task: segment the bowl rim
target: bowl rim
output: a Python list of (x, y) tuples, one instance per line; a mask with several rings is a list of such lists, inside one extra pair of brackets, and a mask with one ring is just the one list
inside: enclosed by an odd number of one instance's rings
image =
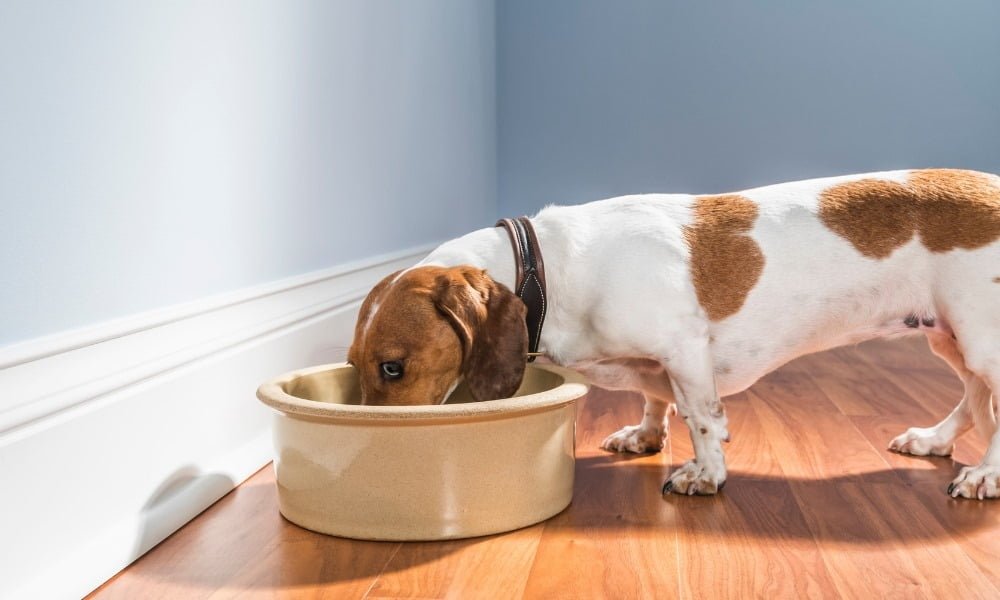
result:
[(504, 417), (536, 412), (569, 404), (587, 394), (590, 386), (585, 377), (572, 370), (552, 364), (529, 364), (527, 368), (545, 370), (563, 378), (563, 382), (551, 389), (522, 396), (487, 401), (456, 404), (406, 406), (371, 406), (336, 404), (305, 399), (293, 396), (284, 391), (283, 385), (297, 378), (325, 371), (355, 368), (344, 361), (308, 367), (287, 372), (260, 385), (256, 393), (258, 399), (263, 403), (289, 416), (342, 421), (380, 421), (393, 423), (447, 420), (467, 418)]

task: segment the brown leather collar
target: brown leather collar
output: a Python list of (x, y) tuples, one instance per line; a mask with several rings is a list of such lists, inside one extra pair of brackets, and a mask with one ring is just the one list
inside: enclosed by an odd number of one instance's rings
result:
[(523, 216), (515, 219), (502, 219), (497, 222), (496, 227), (504, 227), (510, 237), (515, 259), (516, 269), (515, 293), (520, 297), (527, 307), (526, 323), (529, 337), (529, 351), (528, 362), (533, 362), (539, 351), (540, 335), (546, 312), (547, 304), (544, 265), (537, 237), (528, 218)]

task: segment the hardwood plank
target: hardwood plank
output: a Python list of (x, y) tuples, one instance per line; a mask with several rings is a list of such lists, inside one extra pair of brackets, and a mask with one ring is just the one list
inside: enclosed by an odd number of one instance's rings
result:
[(398, 548), (399, 544), (357, 541), (315, 534), (285, 521), (278, 512), (273, 469), (268, 465), (193, 521), (92, 594), (90, 598), (201, 598), (270, 597), (282, 590), (297, 590), (297, 596), (315, 598), (362, 597)]
[[(955, 455), (958, 460), (941, 457), (917, 457), (888, 453), (884, 457), (907, 486), (900, 493), (911, 494), (959, 545), (960, 551), (968, 556), (994, 585), (1000, 588), (1000, 565), (996, 559), (1000, 552), (1000, 513), (993, 504), (961, 499), (950, 499), (946, 493), (946, 488), (963, 464), (978, 462), (985, 444), (977, 443), (978, 449), (971, 444), (959, 445), (963, 453)], [(855, 426), (874, 443), (881, 439), (887, 439), (888, 432), (905, 430), (905, 417), (881, 417), (874, 419), (855, 419)]]
[[(732, 442), (726, 448), (729, 475), (723, 492), (713, 498), (666, 496), (667, 501), (678, 509), (678, 575), (683, 597), (781, 597), (814, 598), (828, 596), (834, 586), (802, 513), (793, 498), (777, 457), (762, 434), (761, 427), (744, 393), (725, 400)], [(671, 440), (677, 466), (694, 454), (683, 420), (677, 419), (679, 431)]]
[(372, 587), (367, 597), (373, 598), (519, 598), (522, 594), (542, 531), (542, 525), (537, 525), (506, 534), (480, 538), (432, 543), (405, 543), (389, 562), (385, 570)]
[(594, 391), (585, 400), (578, 420), (577, 465), (574, 501), (570, 508), (546, 523), (525, 590), (525, 598), (593, 598), (657, 596), (667, 598), (676, 597), (676, 539), (673, 525), (676, 512), (661, 500), (659, 491), (669, 463), (669, 452), (640, 456), (615, 455), (599, 450), (598, 445), (604, 437), (625, 425), (638, 423), (642, 414), (642, 401), (638, 395)]
[[(897, 484), (848, 481), (834, 485), (821, 485), (793, 482), (792, 488), (824, 550), (824, 557), (842, 592), (850, 597), (883, 594), (892, 596), (913, 594), (930, 598), (951, 597), (959, 590), (970, 597), (995, 597), (1000, 592), (968, 556), (962, 547), (934, 517), (933, 513), (903, 486)], [(937, 501), (943, 505), (947, 500), (942, 498)]]
[[(842, 414), (850, 416), (875, 416), (900, 414), (901, 404), (913, 400), (906, 392), (898, 387), (886, 372), (853, 353), (839, 352), (828, 352), (821, 355), (822, 362), (817, 361), (816, 367), (808, 372), (808, 376), (823, 392)], [(931, 420), (936, 416), (921, 403), (906, 410), (911, 413), (919, 412), (922, 419)]]
[[(899, 389), (905, 391), (920, 407), (933, 416), (931, 421), (936, 421), (948, 414), (962, 397), (964, 386), (955, 374), (942, 362), (928, 353), (928, 368), (890, 367), (880, 364), (871, 358), (871, 353), (862, 347), (854, 358), (854, 363), (861, 368), (869, 368), (883, 375)], [(929, 361), (941, 362), (939, 366)]]
[(270, 598), (290, 595), (298, 598), (331, 599), (364, 597), (386, 561), (398, 546), (387, 544), (366, 543), (336, 538), (332, 540), (305, 540), (281, 543), (270, 552), (263, 553), (253, 564), (249, 564), (210, 596), (211, 600), (242, 598)]
[[(784, 471), (789, 474), (791, 490), (820, 546), (826, 564), (840, 592), (845, 596), (898, 595), (924, 597), (940, 597), (952, 594), (957, 588), (974, 597), (989, 597), (998, 591), (927, 508), (909, 492), (903, 480), (889, 466), (882, 451), (877, 450), (846, 415), (830, 413), (822, 409), (810, 414), (800, 395), (791, 396), (781, 386), (751, 390), (751, 405), (760, 417), (768, 442), (776, 451)], [(809, 403), (832, 404), (817, 386), (808, 399)], [(821, 433), (828, 443), (822, 444), (810, 437), (809, 428)], [(945, 559), (949, 566), (945, 574), (939, 567)]]
[(477, 598), (491, 599), (498, 598), (519, 598), (523, 596), (532, 564), (533, 564), (544, 526), (540, 524), (510, 534), (497, 536), (491, 539), (489, 543), (475, 546), (475, 552), (464, 555), (455, 572), (446, 597), (454, 599)]
[(887, 466), (868, 441), (855, 430), (849, 418), (838, 410), (808, 375), (784, 373), (765, 378), (752, 387), (749, 393), (750, 403), (759, 420), (762, 431), (775, 452), (784, 473), (792, 479), (835, 477), (858, 477), (870, 473), (892, 482), (898, 481), (887, 471)]
[(925, 337), (921, 335), (915, 335), (892, 340), (874, 340), (858, 345), (833, 349), (835, 353), (850, 353), (863, 358), (883, 368), (904, 370), (928, 370), (942, 372), (947, 372), (947, 365), (931, 353)]

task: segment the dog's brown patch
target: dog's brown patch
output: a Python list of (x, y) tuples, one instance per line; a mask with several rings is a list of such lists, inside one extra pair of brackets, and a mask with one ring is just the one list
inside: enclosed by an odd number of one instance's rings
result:
[(882, 260), (917, 235), (928, 250), (939, 253), (957, 249), (974, 249), (987, 245), (1000, 237), (1000, 187), (985, 174), (972, 171), (945, 169), (928, 169), (911, 172), (906, 184), (876, 179), (865, 179), (833, 186), (821, 194), (819, 213), (820, 219), (832, 231), (850, 242), (862, 255)]
[[(437, 276), (445, 273), (443, 269), (432, 270), (421, 268), (412, 270), (398, 277), (398, 272), (388, 276), (375, 286), (363, 303), (355, 329), (355, 335), (347, 357), (357, 368), (365, 403), (381, 405), (411, 405), (432, 403), (443, 397), (449, 387), (459, 377), (463, 351), (460, 337), (439, 313), (431, 300)], [(380, 376), (380, 364), (387, 361), (398, 361), (404, 364), (405, 374), (401, 380), (389, 383)]]
[[(489, 400), (512, 396), (522, 380), (528, 343), (524, 303), (508, 289), (490, 278), (484, 270), (468, 266), (451, 267), (424, 266), (388, 276), (373, 289), (362, 305), (348, 357), (358, 370), (364, 403), (381, 405), (410, 405), (434, 403), (443, 400), (450, 386), (461, 376), (476, 400)], [(390, 361), (401, 362), (405, 373), (397, 380), (386, 380), (381, 373), (381, 364)]]
[(1000, 284), (1000, 276), (996, 277), (994, 277), (993, 282), (996, 283)]
[(756, 242), (748, 235), (758, 215), (758, 206), (748, 198), (734, 194), (696, 197), (693, 209), (695, 223), (685, 228), (684, 235), (691, 252), (691, 269), (693, 281), (699, 302), (711, 320), (720, 320), (737, 312), (742, 306), (747, 296), (759, 279), (764, 265), (764, 256)]

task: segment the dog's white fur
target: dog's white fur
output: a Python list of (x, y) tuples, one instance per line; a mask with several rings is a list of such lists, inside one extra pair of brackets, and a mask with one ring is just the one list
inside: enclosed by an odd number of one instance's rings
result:
[[(1000, 437), (996, 429), (989, 389), (1000, 391), (1000, 286), (993, 279), (1000, 274), (1000, 242), (976, 249), (931, 253), (915, 237), (883, 260), (865, 257), (817, 217), (820, 192), (838, 183), (875, 178), (906, 183), (909, 170), (800, 181), (739, 192), (757, 204), (760, 213), (750, 234), (765, 257), (763, 272), (738, 312), (718, 321), (710, 321), (697, 299), (689, 265), (690, 251), (683, 237), (684, 227), (692, 223), (694, 196), (653, 194), (620, 197), (577, 206), (551, 206), (532, 218), (546, 264), (549, 305), (540, 347), (554, 362), (580, 370), (601, 387), (642, 391), (647, 407), (642, 422), (609, 436), (602, 446), (611, 450), (635, 452), (661, 448), (665, 434), (664, 415), (672, 399), (690, 428), (696, 457), (669, 476), (668, 488), (680, 493), (714, 493), (725, 481), (726, 469), (721, 442), (728, 439), (727, 424), (719, 397), (742, 391), (763, 375), (800, 355), (874, 338), (921, 331), (927, 334), (935, 351), (950, 363), (965, 383), (966, 393), (953, 413), (935, 427), (911, 429), (891, 442), (892, 449), (913, 454), (948, 454), (956, 437), (977, 423), (992, 440), (980, 466), (965, 468), (955, 481), (953, 495), (982, 498), (1000, 496)], [(499, 282), (513, 288), (515, 273), (510, 243), (503, 230), (489, 227), (441, 245), (421, 265), (478, 265)], [(903, 323), (908, 314), (935, 320), (932, 327), (911, 328)]]

